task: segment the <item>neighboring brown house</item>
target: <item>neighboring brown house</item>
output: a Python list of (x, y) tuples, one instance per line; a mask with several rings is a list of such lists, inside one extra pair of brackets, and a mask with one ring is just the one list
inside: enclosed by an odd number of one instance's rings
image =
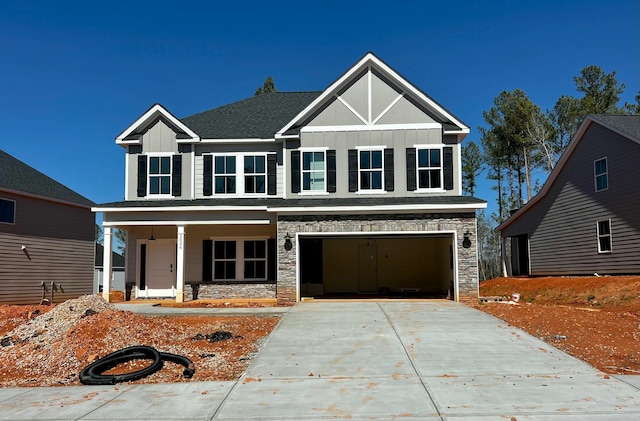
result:
[[(510, 263), (510, 275), (572, 275), (609, 274), (640, 274), (640, 115), (590, 115), (584, 121), (539, 194), (498, 227), (503, 241), (503, 249), (510, 249), (510, 258), (505, 259), (505, 268)], [(511, 246), (507, 248), (507, 239), (511, 239)]]
[(93, 202), (66, 187), (8, 154), (0, 149), (0, 304), (39, 304), (43, 297), (43, 285), (47, 288), (46, 297), (51, 300), (51, 287), (54, 286), (53, 302), (59, 302), (82, 295), (92, 293), (94, 260), (95, 228), (95, 217), (91, 210)]

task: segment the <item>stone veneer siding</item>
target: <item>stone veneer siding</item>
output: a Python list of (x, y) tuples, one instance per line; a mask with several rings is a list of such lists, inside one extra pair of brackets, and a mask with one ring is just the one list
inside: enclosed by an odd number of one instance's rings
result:
[(276, 298), (276, 283), (249, 283), (199, 284), (185, 284), (185, 300), (194, 300), (194, 289), (197, 290), (197, 299), (232, 299), (236, 298), (243, 299), (272, 299)]
[[(300, 216), (278, 215), (277, 241), (278, 259), (277, 296), (278, 305), (293, 305), (297, 299), (296, 257), (297, 253), (295, 235), (310, 233), (352, 233), (373, 232), (377, 233), (392, 232), (457, 231), (458, 283), (457, 300), (465, 302), (476, 301), (478, 297), (478, 281), (476, 221), (475, 213), (451, 213), (433, 214), (426, 213), (422, 214), (372, 215), (308, 215)], [(293, 237), (293, 248), (287, 252), (283, 246), (287, 234)], [(471, 248), (462, 248), (462, 242), (466, 231), (470, 232)]]

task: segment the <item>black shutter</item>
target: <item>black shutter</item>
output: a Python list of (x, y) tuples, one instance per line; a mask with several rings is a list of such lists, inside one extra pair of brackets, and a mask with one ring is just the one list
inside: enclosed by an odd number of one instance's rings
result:
[(181, 179), (182, 167), (181, 165), (182, 155), (174, 155), (172, 158), (173, 163), (172, 174), (172, 196), (181, 196), (181, 183), (182, 185)]
[(298, 193), (301, 191), (300, 186), (301, 179), (300, 170), (300, 151), (291, 151), (291, 189), (292, 193)]
[(268, 195), (276, 195), (276, 177), (277, 155), (275, 154), (267, 154), (267, 191)]
[(147, 193), (147, 155), (138, 155), (138, 176), (137, 197), (145, 197)]
[(407, 191), (415, 191), (417, 187), (416, 182), (416, 148), (406, 148), (406, 163), (407, 169), (406, 167), (407, 181)]
[(394, 191), (394, 148), (386, 148), (384, 151), (384, 176), (385, 180), (384, 185), (385, 191), (389, 192)]
[(453, 190), (453, 147), (444, 147), (443, 150), (443, 164), (444, 190)]
[(348, 186), (349, 192), (356, 192), (358, 189), (358, 159), (357, 150), (348, 150)]
[(267, 249), (268, 257), (267, 268), (267, 272), (268, 280), (272, 280), (275, 281), (277, 276), (276, 272), (277, 266), (277, 258), (276, 239), (268, 239)]
[(213, 174), (213, 159), (212, 155), (204, 155), (203, 158), (204, 169), (203, 172), (203, 196), (212, 196)]
[(202, 282), (212, 282), (213, 278), (212, 274), (213, 242), (212, 240), (203, 240), (203, 256), (202, 263), (203, 261), (202, 274)]
[(331, 193), (335, 193), (336, 191), (336, 150), (327, 150), (326, 154), (327, 164), (327, 192)]

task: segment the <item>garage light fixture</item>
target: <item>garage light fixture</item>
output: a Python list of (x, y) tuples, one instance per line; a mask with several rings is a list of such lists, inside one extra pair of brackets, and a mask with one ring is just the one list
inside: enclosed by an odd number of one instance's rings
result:
[(291, 239), (293, 238), (288, 234), (290, 233), (286, 233), (285, 237), (284, 248), (286, 251), (290, 251), (292, 249), (293, 245)]
[(473, 235), (468, 231), (470, 230), (466, 230), (466, 231), (463, 235), (463, 240), (462, 244), (463, 248), (470, 248), (471, 244), (470, 236)]

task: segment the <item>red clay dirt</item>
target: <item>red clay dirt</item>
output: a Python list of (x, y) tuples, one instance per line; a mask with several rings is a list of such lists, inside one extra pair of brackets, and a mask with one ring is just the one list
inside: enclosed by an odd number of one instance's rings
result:
[[(503, 302), (479, 302), (475, 307), (529, 333), (609, 374), (640, 374), (640, 276), (596, 276), (588, 277), (498, 278), (480, 283), (480, 297), (502, 298)], [(520, 294), (517, 305), (508, 303), (514, 293)]]

